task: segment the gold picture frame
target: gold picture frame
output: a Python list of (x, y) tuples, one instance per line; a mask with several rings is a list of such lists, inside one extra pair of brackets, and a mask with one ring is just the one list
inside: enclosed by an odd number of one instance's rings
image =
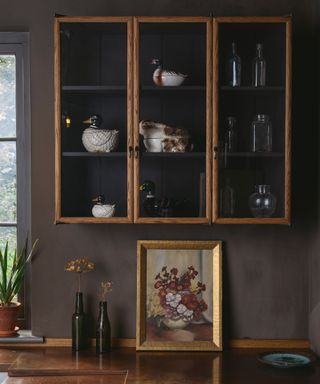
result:
[(222, 241), (184, 241), (140, 240), (137, 244), (137, 307), (136, 330), (136, 350), (141, 351), (155, 350), (162, 351), (222, 351)]

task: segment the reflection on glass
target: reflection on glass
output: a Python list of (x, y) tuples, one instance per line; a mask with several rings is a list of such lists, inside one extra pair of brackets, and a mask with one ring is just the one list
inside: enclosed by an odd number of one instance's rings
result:
[(0, 194), (1, 198), (0, 203), (0, 222), (16, 222), (16, 144), (12, 142), (0, 142)]
[(0, 137), (16, 137), (16, 60), (14, 55), (0, 55), (0, 125)]

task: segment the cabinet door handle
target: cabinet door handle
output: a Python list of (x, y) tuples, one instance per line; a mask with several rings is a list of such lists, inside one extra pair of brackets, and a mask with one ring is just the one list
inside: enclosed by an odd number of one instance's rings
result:
[(129, 158), (131, 158), (133, 154), (133, 147), (131, 146), (129, 146)]
[(139, 156), (139, 148), (137, 145), (135, 148), (135, 158), (138, 158)]
[(213, 150), (214, 148), (214, 160), (218, 159), (217, 158), (218, 152), (218, 147), (216, 146), (214, 146)]

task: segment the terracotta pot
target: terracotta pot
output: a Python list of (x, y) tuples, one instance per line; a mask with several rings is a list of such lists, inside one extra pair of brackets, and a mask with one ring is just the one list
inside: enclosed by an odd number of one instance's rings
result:
[(16, 327), (16, 323), (18, 316), (19, 311), (21, 304), (19, 303), (10, 303), (10, 306), (0, 306), (0, 337), (6, 337), (15, 336), (18, 330), (18, 327)]

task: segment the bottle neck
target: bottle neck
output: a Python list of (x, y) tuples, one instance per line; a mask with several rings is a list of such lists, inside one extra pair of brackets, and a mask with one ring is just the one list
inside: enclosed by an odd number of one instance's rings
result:
[(263, 46), (260, 44), (258, 44), (256, 48), (256, 54), (258, 58), (263, 58)]
[(234, 43), (232, 43), (232, 55), (235, 56), (236, 54), (236, 44)]
[(77, 314), (83, 313), (83, 296), (82, 292), (77, 292), (76, 294), (76, 298), (75, 313), (79, 313)]
[(99, 307), (100, 315), (105, 315), (103, 314), (107, 313), (107, 302), (105, 301), (100, 301), (99, 303)]
[(260, 114), (256, 115), (256, 120), (260, 122), (268, 122), (269, 120), (269, 116), (264, 114)]
[(230, 128), (230, 130), (235, 128), (236, 122), (236, 118), (234, 117), (227, 117), (227, 126), (229, 130)]
[(259, 193), (260, 194), (269, 194), (270, 192), (270, 185), (256, 185), (255, 188), (255, 192)]
[(100, 301), (99, 304), (99, 310), (98, 323), (98, 327), (102, 328), (105, 324), (107, 319), (107, 323), (108, 321), (107, 306), (107, 302), (105, 301)]

